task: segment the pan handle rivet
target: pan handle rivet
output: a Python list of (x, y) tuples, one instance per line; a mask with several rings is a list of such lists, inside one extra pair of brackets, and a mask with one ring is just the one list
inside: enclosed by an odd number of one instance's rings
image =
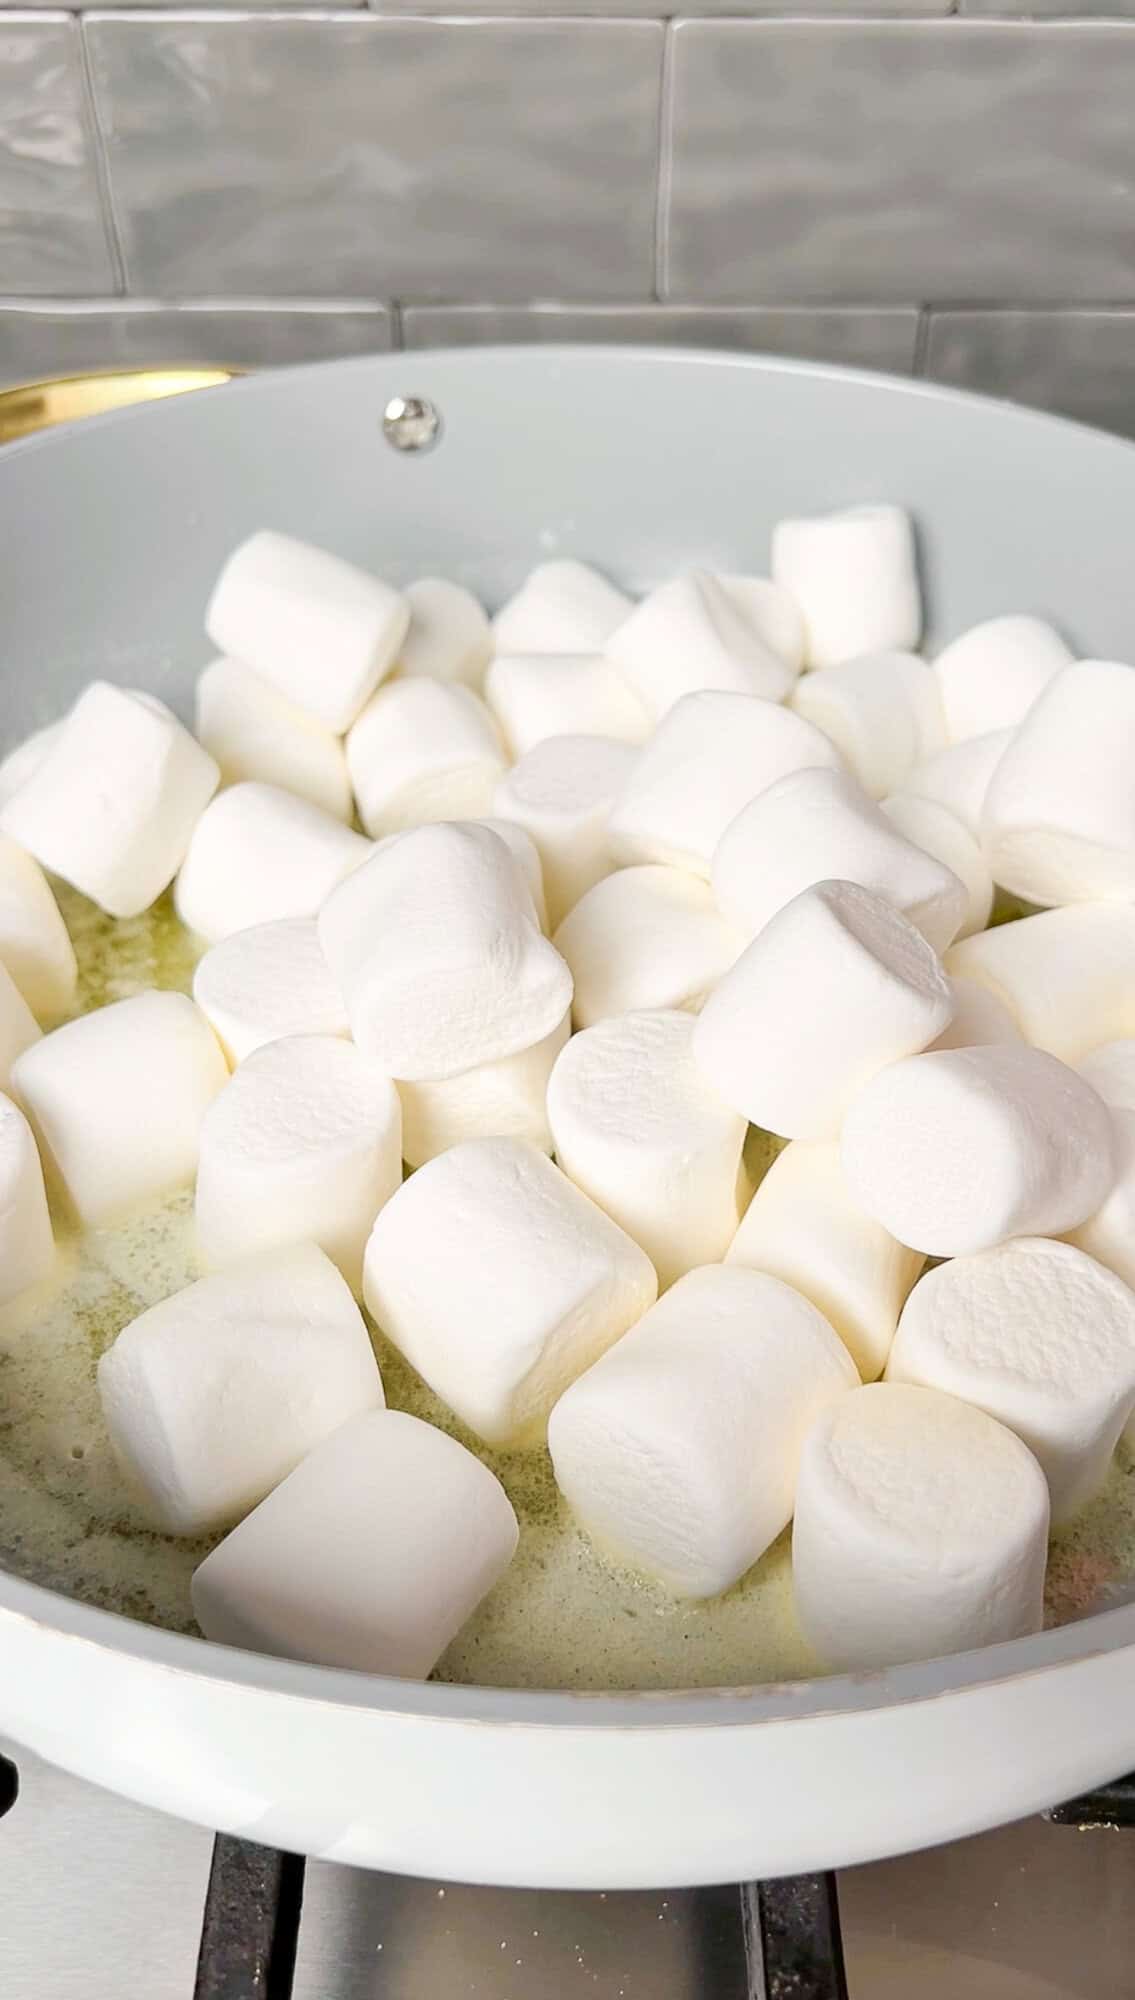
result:
[(387, 404), (383, 414), (383, 431), (387, 442), (399, 452), (422, 452), (433, 448), (439, 440), (442, 427), (441, 416), (435, 405), (426, 398), (418, 396), (394, 396)]

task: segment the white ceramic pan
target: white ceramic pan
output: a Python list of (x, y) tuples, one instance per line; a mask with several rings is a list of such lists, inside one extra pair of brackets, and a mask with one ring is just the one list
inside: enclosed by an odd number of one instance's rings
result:
[[(397, 356), (270, 375), (31, 440), (0, 456), (0, 663), (6, 740), (51, 717), (94, 671), (183, 701), (202, 656), (201, 607), (219, 562), (240, 536), (265, 523), (315, 539), (401, 580), (426, 571), (463, 578), (493, 602), (542, 556), (578, 552), (637, 587), (694, 558), (727, 570), (759, 567), (773, 515), (880, 497), (907, 502), (920, 524), (933, 629), (945, 637), (999, 609), (1052, 614), (1083, 650), (1135, 660), (1135, 593), (1131, 580), (1135, 447), (1052, 420), (910, 383), (705, 354), (530, 350)], [(252, 1838), (358, 1864), (489, 1883), (604, 1887), (701, 1883), (840, 1865), (970, 1832), (1068, 1796), (1135, 1763), (1135, 1604), (983, 1653), (856, 1678), (701, 1694), (590, 1696), (511, 1693), (387, 1681), (252, 1657), (129, 1621), (0, 1574), (0, 1728), (60, 1765), (142, 1801)], [(398, 393), (432, 398), (445, 428), (432, 452), (400, 454), (383, 439), (383, 407)]]

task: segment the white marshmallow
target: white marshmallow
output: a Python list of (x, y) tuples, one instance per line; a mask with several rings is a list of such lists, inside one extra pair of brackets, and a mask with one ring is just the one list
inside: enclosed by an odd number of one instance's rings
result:
[(347, 738), (347, 760), (363, 827), (375, 838), (415, 825), (447, 818), (475, 817), (490, 810), (493, 791), (506, 763), (493, 721), (479, 697), (466, 687), (424, 678), (396, 681), (379, 689), (355, 722)]
[(352, 1416), (384, 1406), (383, 1386), (366, 1328), (348, 1287), (331, 1262), (313, 1244), (299, 1244), (250, 1259), (234, 1269), (201, 1279), (144, 1312), (124, 1328), (97, 1366), (101, 1404), (116, 1456), (159, 1527), (174, 1534), (195, 1535), (227, 1525), (254, 1507), (311, 1450)]
[(6, 966), (30, 1009), (40, 1021), (51, 1022), (66, 1012), (75, 1000), (77, 976), (76, 958), (67, 929), (49, 885), (36, 861), (12, 840), (0, 835), (0, 961)]
[(25, 1050), (12, 1066), (12, 1089), (32, 1123), (49, 1172), (53, 1171), (83, 1226), (96, 1227), (191, 1183), (196, 1168), (201, 1124), (209, 1104), (228, 1079), (225, 1058), (206, 1020), (190, 999), (176, 992), (149, 991), (91, 1012), (55, 1030)]
[(40, 1159), (31, 1128), (17, 1104), (0, 1095), (0, 1305), (47, 1275), (54, 1260), (54, 1243)]
[(548, 738), (563, 735), (599, 735), (638, 745), (648, 737), (651, 724), (647, 713), (613, 666), (600, 655), (502, 654), (492, 661), (485, 679), (485, 699), (514, 758), (519, 758)]
[(918, 765), (938, 753), (945, 741), (941, 704), (933, 669), (917, 655), (899, 652), (877, 652), (804, 676), (792, 694), (791, 707), (829, 737), (867, 793), (879, 799), (899, 789)]
[(177, 879), (174, 905), (183, 924), (212, 944), (251, 927), (283, 919), (314, 916), (338, 884), (372, 852), (370, 842), (317, 807), (273, 785), (250, 781), (231, 786), (216, 798), (198, 822)]
[(38, 729), (11, 749), (0, 761), (0, 805), (4, 804), (35, 774), (62, 731), (64, 721), (60, 720)]
[(1104, 1043), (1089, 1052), (1078, 1065), (1080, 1074), (1114, 1110), (1135, 1111), (1135, 1038), (1128, 1037)]
[(939, 804), (950, 810), (975, 840), (980, 843), (985, 798), (995, 770), (1016, 732), (1004, 728), (947, 747), (914, 768), (903, 781), (902, 792)]
[(814, 668), (825, 668), (878, 649), (914, 649), (921, 635), (922, 613), (911, 519), (901, 507), (886, 504), (860, 506), (823, 515), (781, 520), (774, 528), (771, 547), (772, 576), (799, 604), (805, 621), (807, 661)]
[(531, 1048), (438, 1081), (401, 1081), (398, 1086), (402, 1107), (402, 1157), (414, 1169), (462, 1140), (492, 1136), (527, 1140), (547, 1154), (553, 1150), (546, 1105), (547, 1087), (552, 1068), (570, 1033), (570, 1010), (554, 1029)]
[(793, 1576), (798, 1617), (805, 1636), (824, 1664), (833, 1672), (861, 1672), (978, 1648), (1031, 1634), (1041, 1629), (1049, 1512), (1045, 1479), (1034, 1458), (1013, 1434), (977, 1409), (926, 1389), (875, 1383), (844, 1399), (820, 1419), (803, 1445), (793, 1533)]
[(1057, 631), (1044, 620), (1025, 614), (996, 617), (967, 630), (936, 656), (934, 669), (941, 696), (948, 740), (956, 742), (1004, 728), (1016, 728), (1055, 674), (1072, 661), (1073, 655)]
[(1074, 663), (1057, 674), (1025, 718), (998, 765), (986, 798), (982, 831), (987, 856), (994, 878), (1006, 889), (1032, 902), (1046, 904), (1074, 903), (1109, 897), (1135, 898), (1135, 788), (1130, 781), (1135, 750), (1135, 674), (1129, 666), (1091, 659)]
[(949, 974), (981, 984), (1006, 1006), (1029, 1042), (1074, 1065), (1100, 1043), (1135, 1034), (1135, 907), (1120, 902), (1071, 906), (1026, 917), (964, 940), (950, 948), (945, 960)]
[(396, 1087), (346, 1040), (314, 1035), (280, 1039), (250, 1054), (210, 1106), (201, 1126), (196, 1195), (197, 1240), (205, 1265), (220, 1268), (261, 1252), (307, 1240), (315, 1243), (330, 1257), (356, 1292), (361, 1288), (363, 1252), (376, 1214), (402, 1181), (401, 1112)]
[(518, 867), (525, 886), (531, 898), (539, 928), (546, 933), (549, 927), (543, 880), (543, 869), (539, 853), (533, 840), (524, 828), (512, 820), (491, 816), (478, 818), (475, 823), (497, 834), (505, 843)]
[(498, 611), (493, 621), (493, 639), (496, 653), (580, 653), (601, 651), (611, 633), (632, 610), (632, 601), (592, 567), (574, 559), (559, 559), (536, 566), (516, 593)]
[(680, 1008), (695, 1012), (743, 947), (744, 939), (721, 918), (708, 885), (687, 872), (660, 866), (626, 868), (599, 881), (581, 898), (555, 932), (555, 942), (570, 967), (574, 982), (573, 1020), (577, 1028), (587, 1028), (610, 1016), (658, 1008)]
[(901, 1244), (855, 1202), (841, 1165), (838, 1144), (793, 1142), (783, 1149), (761, 1180), (727, 1253), (726, 1262), (766, 1272), (792, 1286), (818, 1308), (842, 1338), (863, 1380), (875, 1380), (884, 1369), (904, 1302), (923, 1267), (924, 1257)]
[(956, 1258), (928, 1272), (913, 1291), (903, 1313), (888, 1365), (888, 1379), (938, 1389), (980, 1408), (1013, 1430), (1035, 1454), (1049, 1482), (1053, 1520), (1061, 1523), (1103, 1484), (1114, 1448), (1135, 1401), (1135, 1294), (1114, 1274), (1070, 1244), (1024, 1236), (978, 1255)]
[(183, 860), (191, 835), (219, 782), (218, 766), (162, 704), (98, 680), (86, 687), (33, 775), (1, 810), (0, 827), (46, 868), (59, 875), (115, 917), (140, 915), (166, 888)]
[(1011, 1044), (936, 1051), (895, 1063), (874, 1077), (848, 1110), (842, 1138), (842, 1162), (855, 1199), (902, 1242), (933, 1256), (954, 1257), (991, 1247), (1012, 1236), (1065, 1232), (1083, 1222), (1104, 1199), (1114, 1176), (1114, 1152), (1108, 1107), (1074, 1071), (1041, 1050)]
[(23, 1053), (40, 1039), (41, 1031), (27, 1004), (7, 969), (0, 960), (0, 1089), (7, 1089), (14, 1064)]
[(881, 810), (898, 832), (907, 840), (950, 870), (965, 885), (966, 909), (957, 935), (967, 936), (986, 928), (992, 910), (994, 887), (991, 874), (978, 843), (959, 818), (946, 807), (933, 800), (901, 791), (882, 801)]
[(800, 670), (803, 654), (803, 626), (798, 609), (787, 594), (769, 581), (695, 570), (670, 580), (649, 594), (607, 641), (607, 653), (656, 724), (681, 697), (700, 690), (715, 689), (780, 701), (788, 694)]
[(511, 1561), (519, 1538), (516, 1518), (503, 1489), (490, 1471), (455, 1439), (403, 1412), (375, 1411), (354, 1419), (326, 1439), (208, 1556), (192, 1577), (194, 1614), (207, 1637), (226, 1645), (371, 1673), (423, 1679)]
[(1023, 1038), (1015, 1018), (996, 993), (967, 978), (951, 978), (949, 983), (954, 1006), (954, 1015), (949, 1025), (929, 1047), (933, 1049), (949, 1049), (1022, 1042)]
[(256, 1049), (288, 1035), (349, 1035), (346, 1005), (322, 953), (315, 918), (293, 918), (256, 926), (233, 934), (204, 953), (195, 970), (192, 996), (218, 1038), (230, 1064), (235, 1067)]
[(839, 768), (839, 756), (833, 745), (817, 730), (785, 708), (744, 695), (708, 689), (681, 697), (666, 713), (631, 772), (610, 822), (614, 854), (623, 862), (655, 862), (689, 869), (708, 880), (713, 854), (727, 827), (749, 802), (786, 775), (809, 767)]
[(240, 662), (221, 657), (202, 670), (196, 685), (195, 729), (199, 741), (218, 764), (223, 784), (259, 779), (304, 798), (339, 820), (350, 821), (353, 809), (351, 786), (342, 739), (280, 694), (276, 689)]
[(584, 1527), (594, 1538), (683, 1596), (708, 1597), (725, 1590), (761, 1556), (791, 1518), (800, 1448), (813, 1422), (854, 1387), (857, 1377), (846, 1350), (816, 1308), (776, 1279), (750, 1270), (714, 1265), (691, 1271), (610, 1351), (563, 1395), (549, 1418), (549, 1444), (557, 1483)]
[(549, 922), (555, 927), (591, 885), (610, 873), (614, 865), (608, 834), (608, 821), (613, 804), (623, 788), (637, 753), (628, 744), (600, 736), (568, 735), (549, 738), (524, 755), (496, 786), (493, 809), (500, 818), (517, 823), (528, 832), (539, 854)]
[(338, 733), (345, 732), (385, 674), (393, 667), (410, 621), (410, 606), (402, 595), (378, 579), (338, 557), (294, 538), (266, 530), (253, 534), (235, 550), (221, 572), (206, 612), (206, 631), (217, 649), (244, 662), (288, 699)]
[[(1080, 1227), (1069, 1233), (1069, 1241), (1120, 1277), (1129, 1286), (1135, 1287), (1135, 1109), (1112, 1108), (1116, 1169), (1114, 1183), (1097, 1210)], [(1086, 1065), (1081, 1074), (1088, 1074)]]
[(783, 778), (760, 793), (728, 824), (712, 857), (712, 885), (722, 913), (749, 937), (757, 935), (772, 916), (803, 889), (836, 876), (874, 891), (903, 913), (940, 952), (956, 934), (969, 901), (963, 884), (952, 870), (903, 837), (847, 771), (808, 768)]
[(331, 897), (320, 915), (320, 940), (328, 962), (345, 993), (355, 1041), (382, 1069), (400, 1081), (438, 1080), (528, 1049), (553, 1031), (571, 1003), (571, 975), (562, 957), (542, 935), (517, 862), (501, 837), (482, 825), (455, 822), (419, 827), (387, 841)]
[(564, 1389), (639, 1318), (656, 1297), (656, 1272), (643, 1251), (534, 1147), (521, 1141), (490, 1137), (456, 1145), (418, 1170), (379, 1213), (364, 1259), (364, 1298), (373, 1317), (420, 1375), (467, 1425), (489, 1444), (520, 1446), (542, 1441), (548, 1412)]
[(807, 888), (773, 916), (708, 998), (692, 1038), (695, 1057), (718, 1094), (757, 1125), (785, 1137), (820, 1139), (835, 1136), (850, 1100), (881, 1067), (924, 1047), (948, 1025), (952, 1003), (949, 985), (930, 946), (908, 920), (872, 891), (838, 879)]
[(547, 1109), (556, 1159), (561, 1169), (642, 1247), (654, 1263), (662, 1289), (696, 1265), (719, 1262), (732, 1238), (752, 1188), (741, 1161), (747, 1122), (728, 1108), (706, 1084), (691, 1055), (693, 1016), (679, 1011), (658, 1011), (613, 1017), (573, 1037), (556, 1062), (548, 1087)]
[(409, 584), (404, 594), (410, 609), (410, 623), (400, 649), (396, 671), (399, 678), (427, 677), (444, 682), (458, 682), (479, 690), (493, 647), (491, 627), (481, 604), (467, 589), (446, 579), (427, 577)]

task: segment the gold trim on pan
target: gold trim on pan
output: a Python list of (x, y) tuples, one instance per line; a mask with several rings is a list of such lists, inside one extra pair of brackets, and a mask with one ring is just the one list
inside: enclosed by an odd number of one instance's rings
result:
[(142, 402), (221, 385), (240, 372), (230, 367), (188, 367), (106, 372), (45, 381), (0, 391), (0, 444), (5, 444), (58, 424)]

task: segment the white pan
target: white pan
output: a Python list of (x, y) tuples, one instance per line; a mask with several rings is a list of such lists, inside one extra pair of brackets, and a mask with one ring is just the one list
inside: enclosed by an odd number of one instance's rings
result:
[[(0, 662), (5, 740), (51, 718), (94, 672), (182, 701), (202, 660), (201, 614), (210, 580), (233, 543), (262, 524), (308, 536), (402, 581), (425, 571), (463, 578), (492, 603), (549, 553), (589, 556), (635, 587), (696, 559), (725, 570), (759, 569), (774, 515), (878, 498), (905, 501), (920, 524), (933, 629), (943, 637), (1001, 609), (1051, 614), (1082, 651), (1135, 660), (1135, 447), (1057, 421), (911, 383), (723, 356), (592, 349), (402, 355), (275, 374), (35, 438), (0, 455)], [(706, 1883), (842, 1865), (965, 1834), (1068, 1797), (1135, 1764), (1135, 1605), (1121, 1605), (1032, 1639), (878, 1675), (720, 1692), (597, 1696), (517, 1693), (390, 1681), (242, 1655), (116, 1616), (0, 1573), (0, 1729), (59, 1765), (141, 1801), (255, 1839), (351, 1863), (483, 1883), (608, 1887)], [(401, 454), (384, 440), (382, 411), (397, 393), (431, 398), (445, 426), (435, 450)]]

